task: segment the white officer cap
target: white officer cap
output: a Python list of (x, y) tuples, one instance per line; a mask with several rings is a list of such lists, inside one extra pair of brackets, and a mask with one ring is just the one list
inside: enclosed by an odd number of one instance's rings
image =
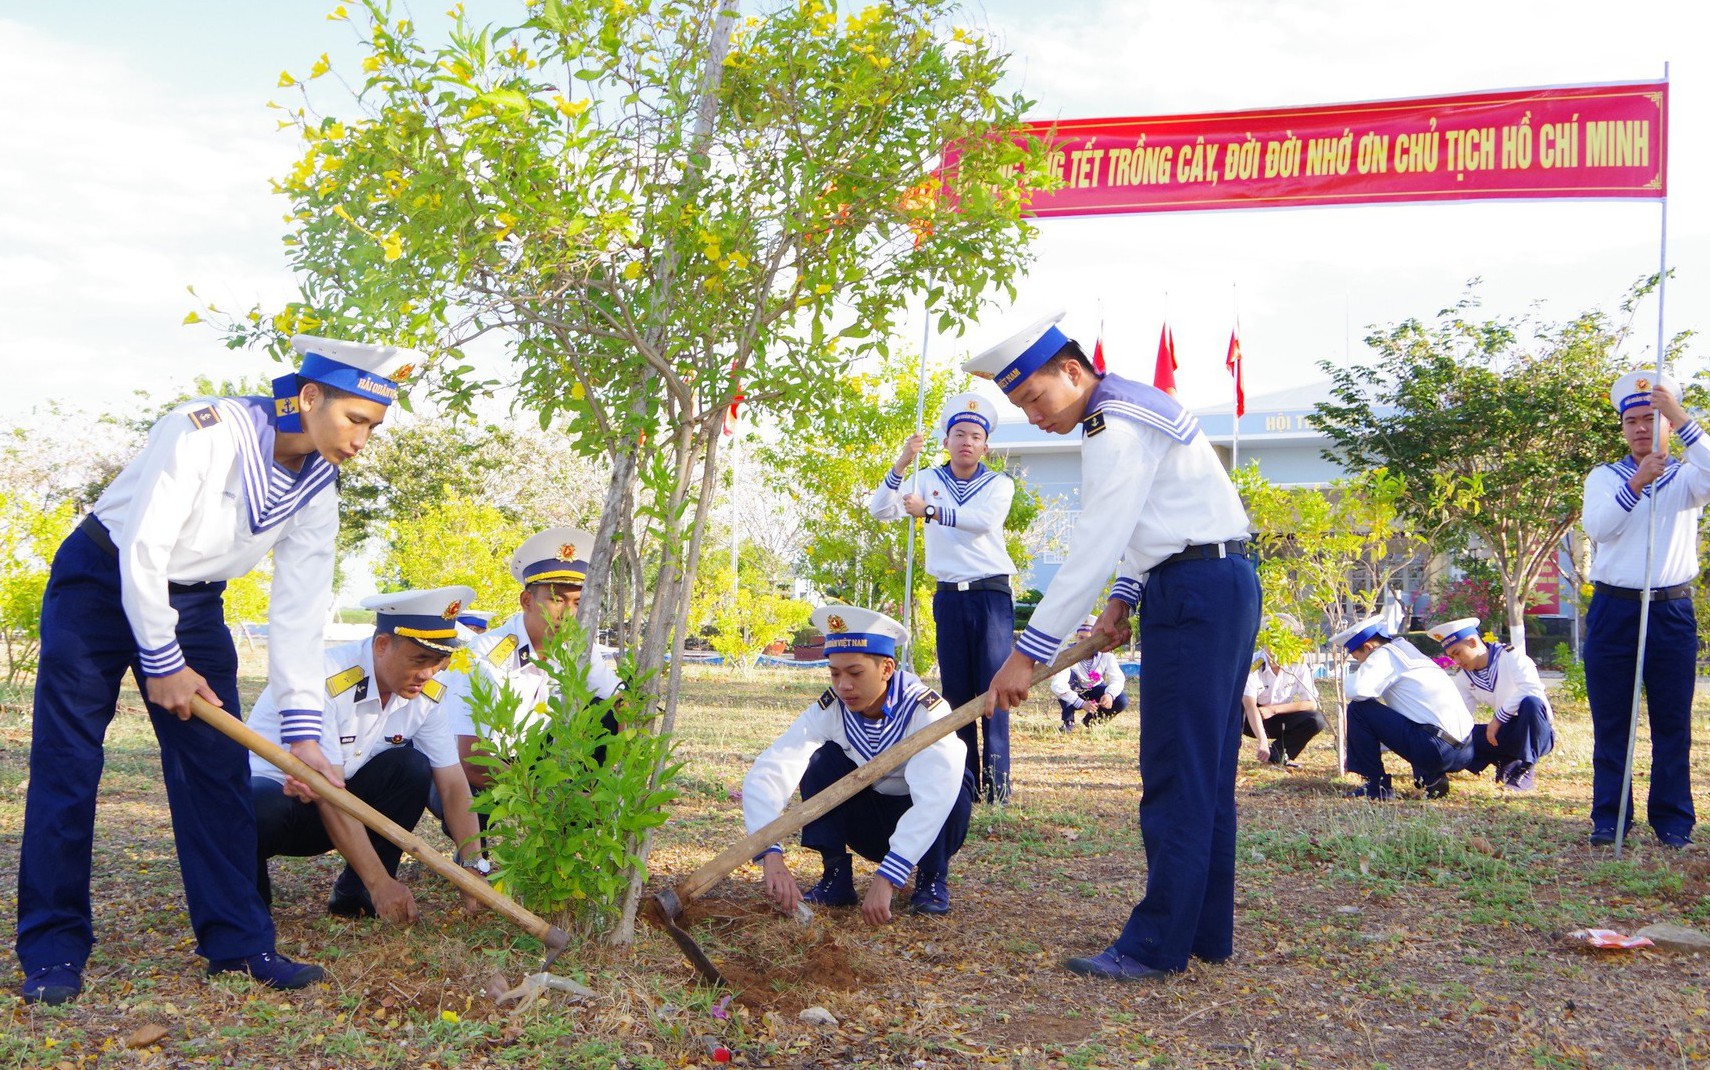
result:
[(1650, 405), (1653, 384), (1659, 383), (1668, 390), (1678, 399), (1680, 395), (1680, 386), (1674, 378), (1665, 374), (1660, 379), (1656, 376), (1654, 368), (1641, 368), (1629, 372), (1616, 380), (1610, 391), (1610, 401), (1619, 414), (1623, 414), (1631, 408)]
[(996, 408), (989, 400), (974, 392), (966, 392), (954, 396), (948, 400), (938, 425), (943, 435), (948, 435), (951, 430), (963, 423), (973, 423), (989, 435), (995, 426), (998, 416)]
[(473, 600), (475, 593), (469, 586), (454, 585), (426, 590), (417, 590), (380, 594), (364, 599), (360, 605), (376, 612), (376, 634), (393, 634), (410, 639), (435, 651), (450, 653), (460, 648), (463, 642), (456, 630), (457, 618), (464, 605)]
[(827, 655), (835, 653), (860, 653), (895, 658), (899, 649), (909, 638), (908, 630), (891, 617), (873, 610), (841, 604), (833, 604), (818, 607), (811, 616), (811, 624), (826, 635), (825, 651)]
[(1479, 635), (1480, 618), (1473, 618), (1463, 618), (1437, 624), (1427, 629), (1427, 633), (1446, 650), (1451, 646), (1465, 639)]
[(1387, 628), (1382, 616), (1374, 616), (1355, 624), (1331, 637), (1330, 643), (1342, 645), (1351, 653), (1375, 637), (1387, 635)]
[(993, 380), (1006, 395), (1058, 353), (1070, 340), (1056, 325), (1067, 313), (1058, 310), (1034, 323), (1001, 343), (986, 350), (963, 364), (963, 371), (979, 377)]
[(556, 527), (544, 530), (525, 541), (511, 556), (510, 570), (514, 578), (525, 586), (536, 583), (552, 583), (581, 586), (585, 583), (588, 561), (593, 552), (594, 536), (585, 531), (564, 527)]

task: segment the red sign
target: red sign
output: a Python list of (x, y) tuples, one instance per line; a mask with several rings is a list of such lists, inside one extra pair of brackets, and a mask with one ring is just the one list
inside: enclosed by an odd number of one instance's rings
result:
[(1095, 119), (1032, 123), (1027, 131), (1052, 146), (1049, 168), (1063, 183), (1059, 188), (1033, 195), (1030, 212), (1038, 217), (1166, 211), (1501, 198), (1662, 198), (1666, 192), (1667, 82), (1504, 91), (1370, 103), (1149, 118)]
[(1534, 597), (1538, 599), (1538, 603), (1530, 606), (1525, 610), (1525, 614), (1558, 616), (1562, 613), (1561, 598), (1562, 576), (1557, 555), (1552, 554), (1545, 562), (1533, 587)]

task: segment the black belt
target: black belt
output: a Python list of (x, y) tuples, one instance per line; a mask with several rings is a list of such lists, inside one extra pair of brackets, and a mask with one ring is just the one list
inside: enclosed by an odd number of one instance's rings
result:
[(1234, 539), (1219, 543), (1191, 545), (1181, 551), (1162, 560), (1154, 568), (1178, 562), (1222, 558), (1232, 556), (1245, 557), (1248, 552), (1248, 541), (1243, 539)]
[(117, 548), (104, 524), (91, 512), (85, 515), (78, 525), (78, 529), (108, 556), (116, 559), (118, 555)]
[[(1617, 599), (1627, 601), (1643, 601), (1644, 589), (1620, 587), (1598, 581), (1593, 584), (1595, 592)], [(1665, 587), (1651, 588), (1651, 597), (1653, 601), (1671, 601), (1691, 598), (1693, 593), (1692, 584), (1684, 583)]]
[(969, 581), (950, 582), (938, 581), (937, 588), (938, 592), (953, 591), (999, 591), (1012, 594), (1011, 578), (1006, 575), (995, 575)]

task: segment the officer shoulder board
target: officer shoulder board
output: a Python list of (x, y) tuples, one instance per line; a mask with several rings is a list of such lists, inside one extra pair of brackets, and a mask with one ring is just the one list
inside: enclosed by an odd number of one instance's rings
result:
[(515, 635), (509, 635), (494, 646), (487, 656), (487, 661), (496, 666), (502, 665), (519, 645), (519, 641)]
[(928, 687), (923, 687), (917, 694), (917, 708), (928, 710), (945, 701), (939, 693)]
[(828, 688), (823, 693), (818, 701), (818, 708), (822, 709), (828, 709), (837, 700), (834, 691)]
[(422, 694), (431, 701), (437, 703), (444, 697), (446, 686), (437, 679), (429, 679), (422, 687)]
[(1083, 419), (1082, 426), (1085, 437), (1093, 437), (1103, 432), (1106, 427), (1105, 417), (1102, 410), (1097, 410)]
[(356, 665), (348, 668), (326, 678), (326, 684), (329, 697), (337, 697), (354, 687), (366, 678), (361, 665)]
[(207, 405), (191, 411), (186, 415), (195, 429), (200, 430), (214, 426), (221, 422), (221, 416), (216, 407), (212, 405)]

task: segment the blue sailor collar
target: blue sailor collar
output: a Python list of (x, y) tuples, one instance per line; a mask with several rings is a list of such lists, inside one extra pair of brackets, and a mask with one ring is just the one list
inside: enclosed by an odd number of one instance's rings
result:
[(990, 469), (982, 462), (977, 465), (976, 471), (966, 480), (957, 479), (948, 463), (933, 469), (957, 505), (964, 505), (982, 489), (998, 477), (999, 473)]
[[(1641, 496), (1650, 496), (1654, 490), (1666, 486), (1677, 474), (1681, 466), (1680, 460), (1671, 456), (1666, 460), (1664, 473), (1643, 489)], [(1609, 467), (1613, 469), (1626, 481), (1637, 471), (1638, 462), (1630, 455), (1611, 463)]]
[(271, 400), (259, 397), (219, 398), (216, 403), (232, 422), (232, 432), (238, 442), (248, 521), (252, 534), (258, 534), (282, 524), (312, 500), (320, 491), (336, 483), (337, 469), (317, 453), (309, 455), (296, 472), (277, 463), (273, 456), (276, 433), (276, 418)]
[(888, 686), (880, 718), (869, 718), (849, 709), (842, 701), (838, 702), (845, 734), (851, 746), (867, 761), (873, 760), (879, 753), (900, 741), (906, 735), (913, 714), (928, 691), (913, 674), (899, 669), (893, 676)]
[(1487, 645), (1488, 656), (1486, 666), (1482, 669), (1467, 669), (1463, 670), (1468, 676), (1470, 681), (1476, 688), (1489, 692), (1494, 692), (1500, 673), (1500, 663), (1503, 653), (1511, 648), (1505, 644), (1491, 643)]
[(1109, 419), (1122, 419), (1163, 433), (1177, 443), (1188, 444), (1200, 431), (1198, 419), (1174, 398), (1157, 388), (1107, 373), (1100, 380), (1089, 398), (1086, 415), (1081, 422), (1084, 437), (1091, 437), (1103, 432)]

